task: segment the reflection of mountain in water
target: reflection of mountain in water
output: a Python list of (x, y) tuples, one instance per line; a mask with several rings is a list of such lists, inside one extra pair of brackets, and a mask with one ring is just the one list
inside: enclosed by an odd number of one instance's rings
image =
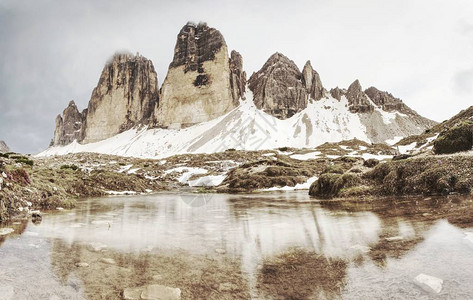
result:
[[(43, 283), (58, 280), (58, 284), (67, 286), (66, 293), (74, 292), (90, 298), (93, 294), (112, 298), (120, 294), (125, 287), (142, 286), (153, 283), (182, 288), (183, 298), (201, 297), (207, 299), (218, 299), (225, 295), (247, 299), (253, 297), (269, 298), (279, 296), (305, 298), (314, 295), (331, 297), (372, 297), (372, 286), (381, 285), (402, 286), (400, 295), (420, 297), (422, 292), (414, 287), (411, 280), (421, 272), (444, 278), (447, 295), (464, 295), (473, 290), (468, 283), (449, 291), (448, 279), (452, 278), (461, 283), (473, 279), (470, 271), (473, 266), (473, 243), (469, 242), (461, 230), (445, 222), (437, 222), (433, 219), (426, 220), (416, 217), (425, 215), (425, 210), (421, 205), (405, 203), (402, 209), (391, 203), (387, 209), (361, 207), (335, 208), (311, 202), (306, 195), (298, 193), (247, 195), (205, 195), (204, 201), (196, 194), (182, 197), (176, 194), (93, 199), (82, 202), (76, 210), (48, 215), (39, 226), (29, 226), (19, 240), (9, 238), (0, 249), (0, 270), (17, 269), (31, 279), (27, 272), (39, 269), (46, 278)], [(388, 290), (379, 287), (377, 297), (385, 297)], [(30, 270), (16, 266), (21, 261), (31, 265)], [(28, 244), (37, 245), (35, 252), (27, 252)], [(437, 204), (435, 209), (442, 210), (449, 203)], [(28, 285), (18, 278), (15, 286)], [(76, 267), (79, 262), (86, 262), (89, 267)], [(115, 263), (104, 262), (103, 258), (111, 258)], [(310, 281), (313, 288), (306, 288), (304, 284)], [(194, 201), (207, 205), (196, 206)], [(455, 267), (445, 271), (446, 265)]]

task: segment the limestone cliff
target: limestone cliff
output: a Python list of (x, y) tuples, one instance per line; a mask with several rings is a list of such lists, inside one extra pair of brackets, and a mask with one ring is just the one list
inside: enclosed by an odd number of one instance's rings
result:
[(138, 54), (134, 55), (126, 53), (120, 53), (114, 55), (112, 59), (107, 63), (103, 70), (97, 86), (93, 91), (88, 107), (84, 131), (83, 142), (87, 143), (99, 141), (110, 137), (129, 129), (138, 124), (148, 124), (159, 99), (157, 74), (151, 61)]
[(58, 115), (56, 118), (56, 126), (53, 139), (51, 142), (51, 146), (62, 145), (67, 145), (75, 140), (82, 141), (83, 137), (83, 127), (85, 120), (85, 114), (80, 113), (74, 101), (70, 101), (68, 106), (63, 112), (62, 116)]
[(168, 73), (161, 88), (160, 101), (159, 105), (155, 112), (155, 120), (158, 126), (176, 128), (184, 127), (213, 119), (228, 112), (237, 106), (245, 85), (241, 56), (236, 52), (232, 53), (232, 58), (229, 57), (226, 43), (221, 33), (217, 30), (208, 26), (204, 23), (196, 24), (188, 23), (179, 32), (174, 52), (174, 57), (169, 67)]

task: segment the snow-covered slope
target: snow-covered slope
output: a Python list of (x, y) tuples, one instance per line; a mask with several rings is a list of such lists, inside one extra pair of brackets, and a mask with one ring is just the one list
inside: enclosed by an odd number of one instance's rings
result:
[(68, 145), (51, 147), (37, 155), (40, 156), (62, 155), (67, 153), (90, 152), (149, 158), (161, 158), (176, 154), (193, 153), (210, 153), (222, 151), (230, 148), (250, 150), (272, 149), (286, 146), (300, 148), (315, 147), (326, 142), (336, 142), (355, 138), (368, 142), (380, 142), (421, 132), (425, 129), (418, 126), (413, 117), (396, 112), (388, 112), (378, 109), (371, 113), (356, 114), (348, 111), (348, 100), (344, 97), (339, 101), (331, 97), (325, 98), (318, 101), (310, 101), (307, 108), (288, 119), (281, 120), (271, 116), (256, 108), (253, 102), (251, 93), (247, 93), (246, 101), (241, 101), (240, 105), (228, 113), (216, 119), (183, 129), (149, 129), (145, 127), (138, 129), (132, 129), (100, 142), (85, 144), (74, 142)]

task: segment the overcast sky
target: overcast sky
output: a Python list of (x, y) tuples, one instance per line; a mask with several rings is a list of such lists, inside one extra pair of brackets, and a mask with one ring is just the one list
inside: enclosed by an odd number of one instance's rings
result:
[(61, 113), (71, 99), (75, 100), (80, 110), (86, 107), (106, 60), (118, 50), (138, 52), (153, 61), (161, 85), (171, 61), (178, 31), (189, 21), (204, 21), (221, 32), (226, 40), (229, 50), (234, 49), (242, 53), (245, 69), (249, 75), (260, 68), (273, 52), (279, 51), (295, 61), (300, 69), (308, 59), (321, 76), (322, 82), (327, 89), (337, 86), (346, 87), (357, 78), (365, 89), (372, 86), (389, 91), (424, 116), (439, 121), (447, 119), (473, 104), (473, 0), (324, 0), (292, 1), (218, 0), (128, 1), (0, 0), (0, 140), (5, 140), (14, 151), (33, 153), (45, 149), (53, 136), (55, 117)]

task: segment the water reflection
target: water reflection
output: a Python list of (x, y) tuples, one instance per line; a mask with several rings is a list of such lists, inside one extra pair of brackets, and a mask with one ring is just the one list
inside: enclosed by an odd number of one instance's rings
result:
[[(424, 265), (432, 267), (422, 270), (412, 262), (423, 257), (448, 256), (448, 251), (428, 245), (447, 241), (438, 237), (449, 235), (448, 244), (472, 244), (470, 248), (461, 246), (456, 253), (461, 259), (448, 261), (448, 266), (460, 264), (472, 264), (473, 241), (464, 240), (465, 232), (443, 221), (438, 224), (433, 216), (435, 211), (442, 211), (451, 202), (426, 205), (388, 203), (383, 207), (347, 204), (322, 204), (311, 201), (305, 193), (279, 193), (248, 196), (179, 194), (169, 194), (91, 199), (81, 202), (77, 209), (45, 215), (41, 224), (26, 227), (26, 223), (15, 224), (15, 234), (0, 238), (0, 286), (5, 283), (27, 299), (31, 294), (28, 282), (40, 270), (44, 279), (36, 283), (36, 288), (49, 287), (55, 292), (42, 291), (35, 299), (48, 299), (53, 296), (74, 298), (103, 299), (120, 297), (123, 288), (141, 286), (154, 283), (181, 288), (184, 299), (191, 298), (220, 299), (226, 295), (231, 298), (309, 298), (326, 297), (371, 298), (370, 286), (380, 281), (391, 285), (408, 284), (399, 291), (403, 295), (424, 295), (412, 283), (412, 277), (422, 272), (429, 272), (433, 275), (453, 276), (455, 272), (447, 273), (436, 270), (446, 267), (425, 261)], [(473, 280), (471, 268), (462, 273), (463, 278)], [(473, 292), (467, 285), (457, 293)], [(447, 295), (452, 295), (453, 291), (447, 290)], [(284, 288), (283, 282), (292, 289)]]

